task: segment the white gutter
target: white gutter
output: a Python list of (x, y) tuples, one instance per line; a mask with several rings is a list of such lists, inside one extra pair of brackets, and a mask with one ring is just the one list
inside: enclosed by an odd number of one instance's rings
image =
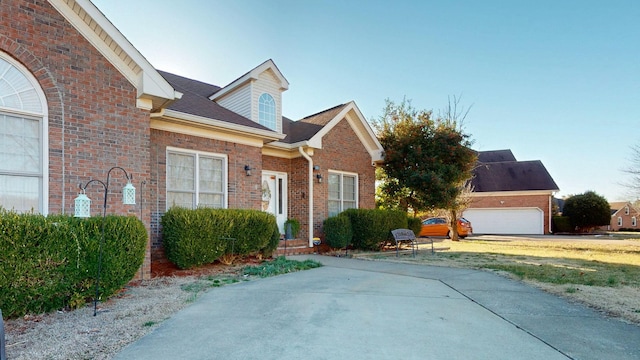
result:
[(309, 208), (308, 212), (309, 216), (308, 222), (309, 224), (308, 237), (309, 247), (313, 247), (313, 198), (314, 200), (313, 191), (313, 161), (311, 157), (304, 151), (302, 146), (298, 147), (299, 152), (308, 162), (308, 190)]

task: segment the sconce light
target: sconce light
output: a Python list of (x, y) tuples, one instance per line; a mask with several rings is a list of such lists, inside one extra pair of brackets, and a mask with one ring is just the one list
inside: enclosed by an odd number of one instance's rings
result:
[(246, 176), (251, 176), (251, 171), (253, 170), (249, 165), (245, 165), (244, 168), (244, 169), (246, 172)]
[(316, 177), (318, 181), (318, 183), (322, 183), (322, 180), (323, 178), (321, 174), (317, 174)]

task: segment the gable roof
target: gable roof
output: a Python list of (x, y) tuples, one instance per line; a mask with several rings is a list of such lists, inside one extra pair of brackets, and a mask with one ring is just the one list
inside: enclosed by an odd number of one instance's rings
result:
[(169, 105), (167, 109), (183, 113), (200, 116), (206, 118), (225, 121), (233, 124), (240, 125), (259, 130), (273, 131), (251, 120), (225, 108), (213, 101), (209, 100), (209, 96), (220, 89), (220, 87), (177, 75), (162, 71), (158, 71), (169, 83), (183, 94), (182, 98)]
[(640, 213), (639, 212), (635, 207), (634, 207), (632, 203), (627, 201), (628, 202), (613, 202), (609, 203), (611, 211), (611, 216), (615, 216), (618, 212), (623, 211), (624, 208), (628, 206), (629, 208), (630, 214)]
[(159, 109), (174, 100), (180, 98), (181, 94), (171, 87), (144, 57), (104, 15), (90, 0), (49, 0), (50, 4), (86, 39), (137, 89), (137, 99), (148, 101), (144, 106), (140, 103), (138, 105), (153, 111)]
[(382, 153), (383, 149), (370, 126), (358, 108), (355, 102), (351, 101), (305, 117), (297, 121), (293, 121), (287, 118), (283, 117), (283, 130), (288, 136), (282, 141), (269, 144), (273, 146), (288, 149), (295, 149), (298, 147), (305, 146), (318, 149), (322, 148), (322, 138), (337, 125), (340, 121), (345, 120), (347, 121), (363, 145), (367, 150), (372, 158), (372, 162), (380, 162), (383, 158)]
[(289, 83), (275, 64), (271, 58), (241, 76), (209, 96), (209, 100), (217, 100), (223, 97), (239, 87), (250, 81), (257, 80), (262, 73), (267, 70), (272, 70), (280, 84), (280, 90), (287, 90), (289, 86)]
[(484, 151), (478, 152), (478, 162), (481, 163), (504, 162), (507, 161), (517, 161), (511, 150), (507, 149), (506, 150), (502, 150)]
[(557, 185), (540, 160), (534, 161), (517, 161), (491, 162), (480, 165), (474, 170), (474, 176), (471, 182), (474, 193), (481, 192), (524, 191), (542, 190), (549, 191), (558, 191), (559, 189)]
[(283, 132), (288, 135), (283, 141), (284, 143), (291, 144), (310, 140), (315, 135), (337, 115), (348, 104), (342, 104), (306, 117), (297, 121), (294, 121), (287, 118), (283, 117)]

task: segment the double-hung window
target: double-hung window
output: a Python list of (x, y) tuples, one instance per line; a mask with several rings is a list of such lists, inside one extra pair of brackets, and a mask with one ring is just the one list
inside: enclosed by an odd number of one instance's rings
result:
[(167, 208), (178, 206), (193, 209), (198, 207), (227, 208), (227, 158), (223, 155), (175, 149), (167, 149)]
[(19, 212), (28, 212), (33, 211), (46, 214), (48, 205), (48, 143), (47, 108), (45, 97), (37, 81), (26, 68), (9, 57), (0, 52), (0, 206)]
[(358, 207), (357, 198), (358, 200), (358, 178), (357, 174), (346, 173), (342, 172), (334, 172), (330, 171), (328, 177), (328, 216), (334, 216), (347, 209)]

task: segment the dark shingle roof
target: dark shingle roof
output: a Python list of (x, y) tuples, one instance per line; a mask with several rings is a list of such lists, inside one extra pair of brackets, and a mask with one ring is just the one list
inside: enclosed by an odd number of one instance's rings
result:
[(473, 192), (479, 192), (520, 191), (541, 190), (559, 190), (557, 185), (540, 160), (534, 161), (518, 161), (490, 162), (479, 165), (474, 171), (474, 177), (472, 180)]
[(220, 90), (220, 87), (162, 71), (158, 71), (175, 89), (183, 94), (182, 98), (172, 103), (168, 109), (198, 116), (210, 119), (218, 120), (262, 130), (271, 130), (249, 119), (223, 107), (215, 102), (208, 99), (210, 95)]
[(309, 140), (342, 111), (347, 104), (342, 104), (306, 117), (297, 121), (293, 121), (287, 118), (283, 117), (283, 132), (288, 136), (282, 141), (286, 143), (291, 144), (298, 142)]
[(485, 151), (478, 152), (478, 162), (483, 163), (503, 162), (508, 161), (517, 161), (511, 150), (507, 150), (503, 150)]

